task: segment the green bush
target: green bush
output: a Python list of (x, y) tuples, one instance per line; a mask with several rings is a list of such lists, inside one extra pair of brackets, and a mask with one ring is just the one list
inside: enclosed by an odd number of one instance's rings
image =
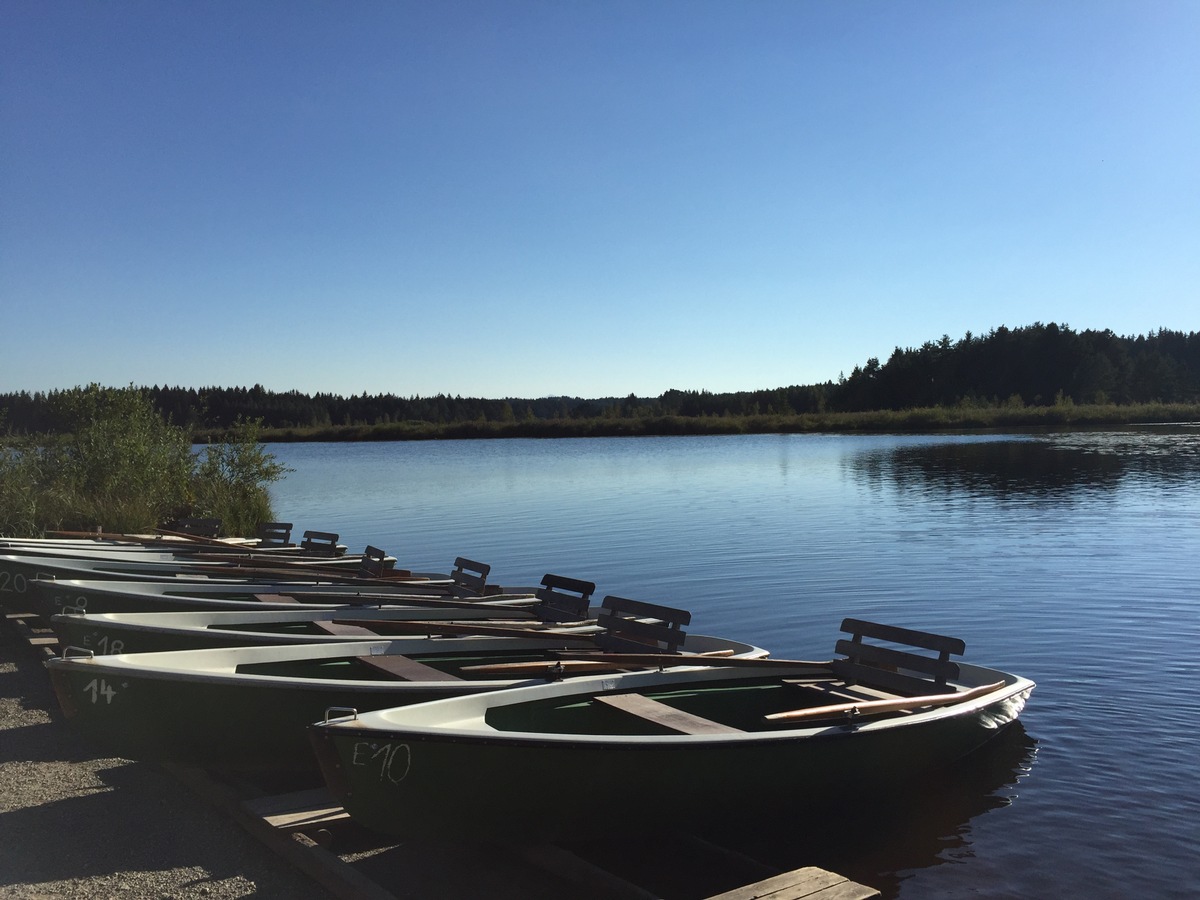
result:
[(266, 452), (259, 440), (261, 421), (239, 420), (224, 443), (210, 444), (199, 456), (192, 476), (193, 516), (220, 518), (226, 534), (253, 535), (261, 523), (273, 520), (274, 515), (266, 486), (283, 477), (290, 470), (274, 461), (273, 455)]
[(13, 536), (100, 528), (107, 532), (144, 533), (186, 516), (221, 517), (225, 534), (253, 534), (259, 523), (274, 519), (267, 486), (287, 472), (257, 445), (257, 423), (242, 423), (227, 443), (208, 447), (203, 454), (194, 453), (189, 431), (161, 418), (145, 390), (103, 388), (93, 385), (56, 394), (54, 412), (59, 424), (55, 432), (17, 442), (9, 439), (0, 451), (0, 533)]

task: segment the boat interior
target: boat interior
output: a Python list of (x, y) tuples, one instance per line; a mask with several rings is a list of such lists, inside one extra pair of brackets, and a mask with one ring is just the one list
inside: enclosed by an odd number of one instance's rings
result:
[[(834, 649), (840, 656), (826, 663), (795, 663), (795, 674), (746, 675), (745, 669), (731, 669), (729, 680), (714, 679), (663, 688), (548, 699), (493, 707), (486, 714), (487, 725), (502, 731), (648, 735), (679, 734), (706, 735), (772, 731), (792, 727), (862, 724), (882, 716), (908, 716), (925, 709), (962, 702), (998, 689), (1002, 683), (967, 688), (953, 683), (959, 676), (959, 665), (949, 658), (966, 650), (960, 639), (847, 618), (840, 629), (850, 637), (838, 640)], [(766, 668), (772, 660), (758, 660), (750, 662)]]

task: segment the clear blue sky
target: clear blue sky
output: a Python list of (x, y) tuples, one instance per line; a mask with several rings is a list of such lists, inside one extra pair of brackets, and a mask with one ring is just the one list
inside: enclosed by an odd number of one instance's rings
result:
[(541, 0), (78, 2), (4, 0), (0, 15), (0, 391), (53, 389), (85, 384), (254, 385), (282, 390), (498, 397), (656, 395), (670, 388), (731, 391), (823, 382), (900, 346), (1043, 321), (1140, 335), (1161, 328), (1200, 331), (1200, 3), (1189, 0), (1057, 2), (883, 2), (879, 0)]

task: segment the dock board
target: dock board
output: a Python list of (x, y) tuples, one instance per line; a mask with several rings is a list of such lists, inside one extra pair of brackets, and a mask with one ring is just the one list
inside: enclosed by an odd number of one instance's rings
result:
[(882, 896), (878, 890), (851, 881), (844, 876), (816, 867), (805, 867), (784, 873), (707, 898), (707, 900), (868, 900)]

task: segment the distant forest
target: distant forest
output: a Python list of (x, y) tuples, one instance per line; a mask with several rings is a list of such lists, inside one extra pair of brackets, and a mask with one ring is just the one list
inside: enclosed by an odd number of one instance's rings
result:
[[(427, 397), (384, 394), (349, 396), (270, 391), (261, 386), (192, 388), (156, 386), (145, 389), (165, 418), (198, 433), (219, 431), (241, 420), (260, 420), (264, 429), (329, 429), (413, 423), (440, 425), (603, 419), (781, 416), (970, 406), (1008, 408), (1058, 406), (1065, 404), (1195, 404), (1200, 402), (1200, 334), (1161, 330), (1144, 336), (1122, 337), (1110, 331), (1074, 331), (1065, 325), (1041, 324), (1011, 329), (1005, 327), (953, 341), (947, 336), (916, 348), (896, 349), (885, 363), (874, 357), (834, 382), (729, 393), (672, 389), (657, 397), (489, 399), (442, 395)], [(62, 392), (0, 394), (0, 427), (12, 434), (58, 432), (55, 397)]]

